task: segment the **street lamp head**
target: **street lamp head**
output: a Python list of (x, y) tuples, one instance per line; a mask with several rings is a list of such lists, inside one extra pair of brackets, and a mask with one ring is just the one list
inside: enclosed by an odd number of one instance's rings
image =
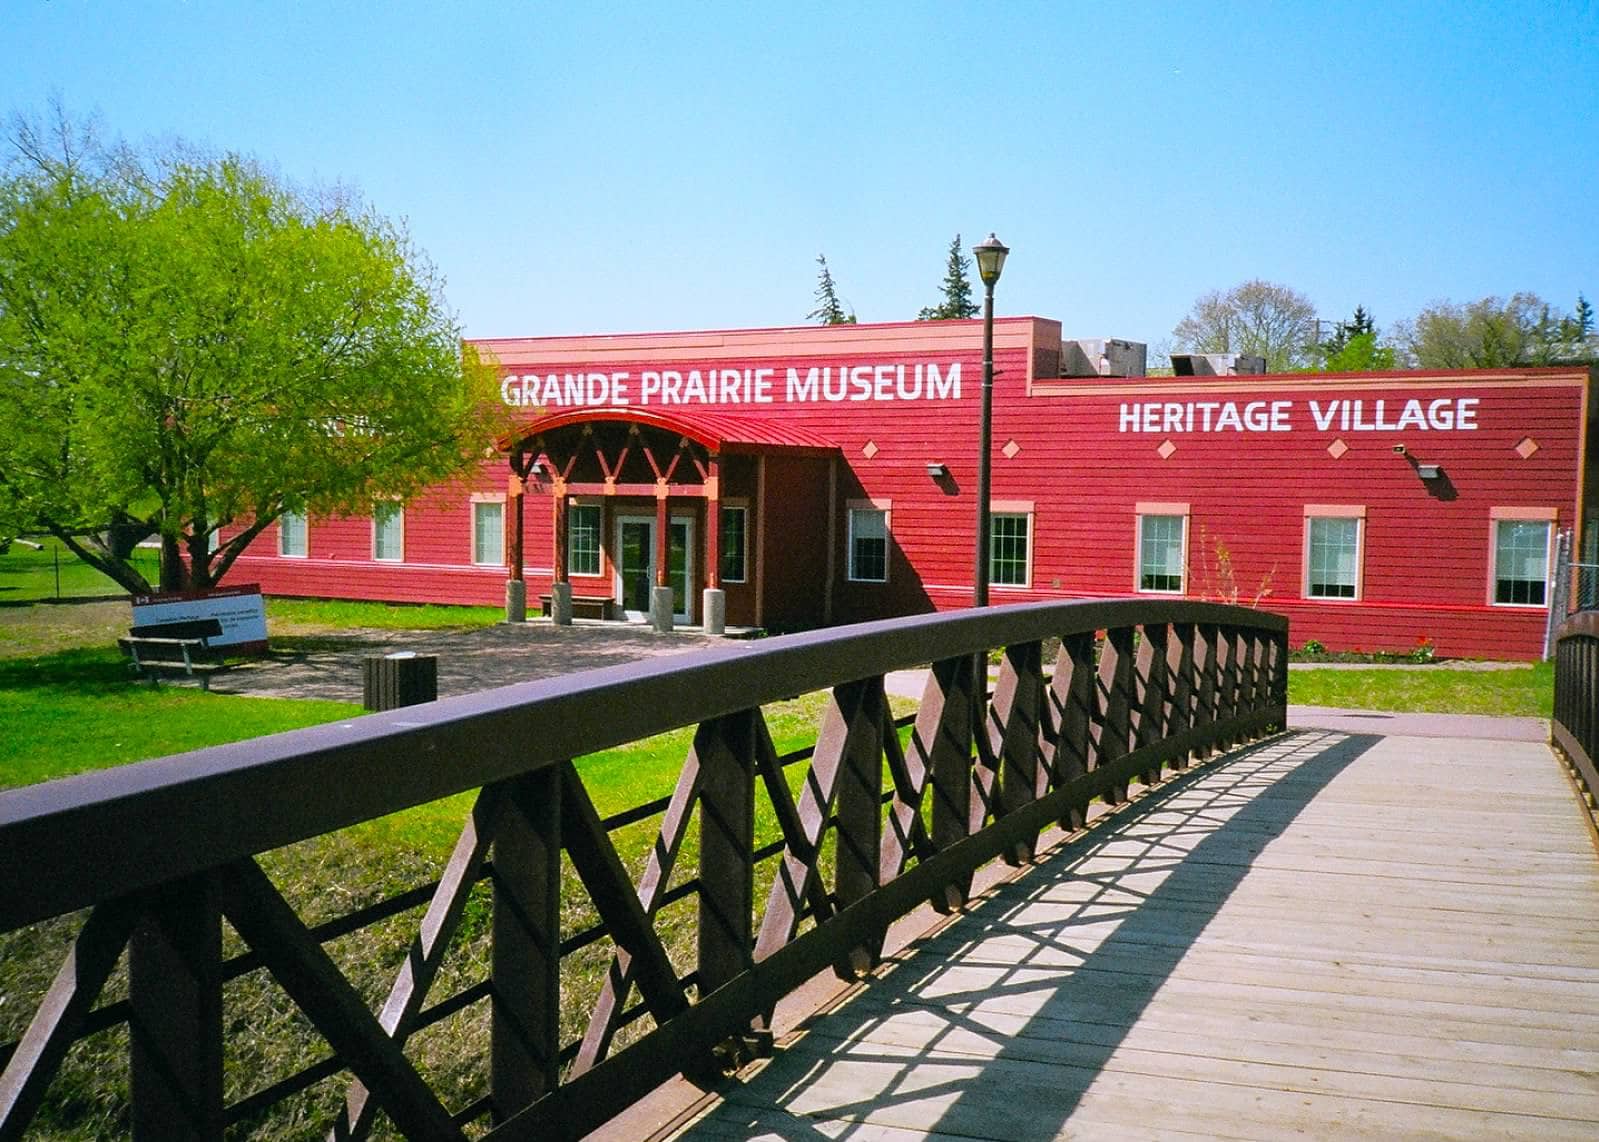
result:
[(973, 248), (980, 278), (986, 287), (996, 284), (1002, 272), (1003, 265), (1009, 251), (992, 232), (987, 239)]

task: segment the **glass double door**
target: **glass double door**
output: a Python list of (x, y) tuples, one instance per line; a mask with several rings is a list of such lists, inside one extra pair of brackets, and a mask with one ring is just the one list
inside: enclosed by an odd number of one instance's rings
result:
[[(651, 516), (619, 516), (615, 522), (616, 594), (627, 617), (637, 622), (648, 618), (651, 591), (656, 581), (656, 518)], [(691, 584), (693, 580), (693, 520), (687, 517), (670, 519), (667, 538), (668, 556), (667, 582), (673, 592), (674, 620), (685, 624), (693, 621)]]

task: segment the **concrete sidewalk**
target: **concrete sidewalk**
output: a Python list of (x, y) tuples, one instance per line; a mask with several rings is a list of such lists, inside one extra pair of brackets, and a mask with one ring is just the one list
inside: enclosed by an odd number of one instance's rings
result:
[(436, 656), (440, 698), (693, 650), (720, 649), (728, 653), (747, 652), (751, 642), (707, 636), (694, 630), (658, 635), (642, 625), (578, 623), (563, 628), (545, 620), (470, 629), (404, 631), (361, 629), (295, 639), (302, 649), (275, 652), (217, 675), (212, 684), (212, 692), (267, 697), (314, 698), (360, 703), (363, 697), (362, 662), (366, 656), (405, 651)]

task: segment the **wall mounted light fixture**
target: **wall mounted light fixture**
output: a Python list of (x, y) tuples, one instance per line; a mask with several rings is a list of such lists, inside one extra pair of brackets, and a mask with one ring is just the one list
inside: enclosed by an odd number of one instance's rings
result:
[(925, 466), (928, 476), (934, 479), (941, 479), (946, 477), (950, 474), (947, 465), (941, 462), (930, 462)]

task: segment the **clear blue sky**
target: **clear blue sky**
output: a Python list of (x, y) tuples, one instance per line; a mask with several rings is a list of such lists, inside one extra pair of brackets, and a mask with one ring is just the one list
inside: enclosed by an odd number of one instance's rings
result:
[(968, 246), (994, 230), (1013, 250), (998, 291), (1000, 313), (1058, 317), (1069, 336), (1120, 336), (1161, 345), (1198, 295), (1257, 276), (1295, 287), (1335, 319), (1364, 304), (1385, 326), (1431, 301), (1533, 290), (1568, 310), (1580, 289), (1599, 301), (1599, 7), (1594, 3), (932, 3), (640, 4), (141, 2), (7, 0), (0, 21), (0, 111), (40, 111), (51, 94), (133, 141), (175, 136), (260, 157), (296, 181), (348, 183), (408, 229), (446, 277), (446, 294), (469, 336), (496, 336), (798, 324), (811, 307), (819, 252), (862, 321), (906, 320), (937, 299), (947, 245), (958, 230)]

